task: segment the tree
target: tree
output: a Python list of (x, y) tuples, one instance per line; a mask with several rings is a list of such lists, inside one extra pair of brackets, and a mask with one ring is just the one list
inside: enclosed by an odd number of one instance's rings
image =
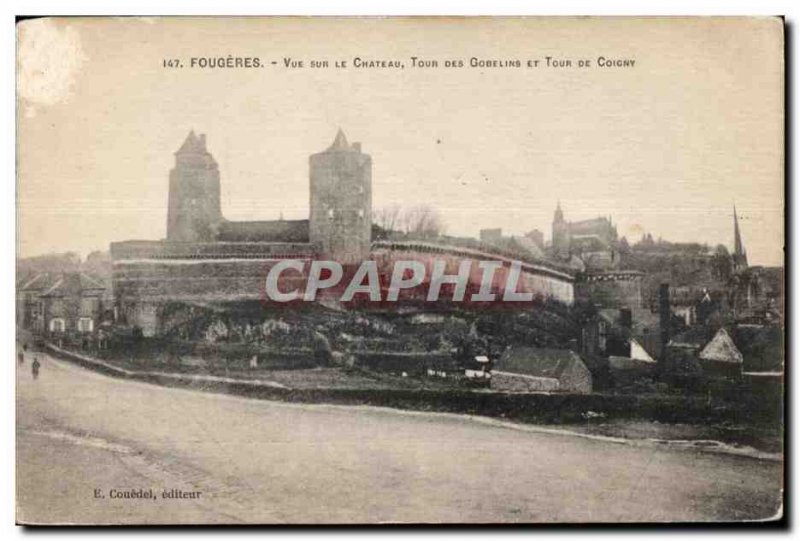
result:
[(420, 238), (431, 238), (439, 236), (446, 231), (439, 212), (427, 205), (419, 205), (414, 207), (409, 208), (402, 212), (400, 219), (400, 223), (403, 230), (408, 235)]
[(392, 204), (373, 211), (373, 222), (376, 224), (388, 233), (395, 231), (400, 227), (400, 223), (402, 212), (401, 207), (397, 204)]

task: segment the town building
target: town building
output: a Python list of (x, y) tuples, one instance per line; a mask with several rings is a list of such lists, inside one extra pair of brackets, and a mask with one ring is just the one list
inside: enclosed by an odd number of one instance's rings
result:
[(502, 228), (489, 228), (485, 229), (481, 229), (479, 233), (479, 237), (480, 241), (484, 243), (495, 244), (500, 243), (503, 239)]
[(696, 326), (674, 336), (668, 344), (666, 368), (668, 373), (679, 376), (689, 376), (706, 379), (725, 379), (737, 381), (744, 377), (753, 380), (761, 380), (782, 379), (784, 370), (783, 363), (783, 331), (779, 325), (736, 324), (727, 328), (721, 327), (717, 329), (707, 326)]
[(493, 250), (499, 250), (510, 254), (514, 254), (522, 259), (541, 261), (548, 261), (549, 259), (544, 250), (543, 239), (542, 233), (537, 230), (533, 230), (521, 236), (512, 235), (508, 236), (503, 234), (502, 228), (489, 228), (480, 230), (479, 235), (480, 242), (483, 246)]
[(643, 300), (642, 285), (646, 273), (635, 270), (608, 270), (606, 271), (590, 271), (579, 273), (576, 283), (576, 298), (602, 307), (619, 309), (623, 307), (642, 308), (645, 304)]
[(565, 220), (563, 211), (559, 202), (555, 211), (552, 226), (552, 239), (549, 249), (549, 254), (554, 260), (566, 263), (579, 271), (576, 281), (576, 299), (608, 308), (634, 307), (639, 308), (643, 306), (642, 283), (645, 274), (637, 270), (621, 268), (620, 242), (616, 228), (610, 217), (600, 217), (574, 222)]
[(767, 324), (776, 322), (783, 319), (784, 307), (784, 278), (783, 267), (773, 267), (750, 266), (739, 226), (738, 214), (735, 205), (733, 209), (734, 229), (734, 248), (731, 258), (733, 271), (728, 284), (728, 305), (732, 310), (737, 321), (744, 322)]
[(103, 300), (106, 288), (101, 282), (85, 273), (76, 271), (75, 272), (55, 273), (42, 272), (30, 277), (18, 286), (17, 301), (17, 313), (18, 323), (22, 328), (44, 334), (91, 334), (98, 330), (105, 311)]
[(585, 269), (589, 271), (601, 271), (619, 268), (619, 253), (617, 228), (612, 222), (610, 217), (600, 217), (574, 222), (565, 220), (563, 211), (559, 202), (555, 211), (552, 226), (552, 236), (551, 249), (553, 257), (559, 260), (568, 261), (575, 259), (581, 262)]
[(743, 356), (726, 330), (721, 327), (714, 336), (698, 353), (698, 358), (706, 375), (718, 375), (726, 377), (738, 377), (742, 375)]
[(612, 356), (632, 358), (646, 362), (660, 357), (662, 351), (661, 342), (662, 338), (660, 316), (644, 308), (624, 307), (620, 309), (610, 308), (600, 308), (582, 322), (579, 343), (581, 353), (586, 356), (607, 358)]
[(571, 350), (525, 347), (512, 347), (505, 351), (492, 368), (491, 386), (493, 390), (513, 392), (556, 392), (578, 394), (590, 394), (592, 390), (592, 375), (579, 355)]
[(743, 374), (751, 376), (777, 377), (783, 375), (784, 369), (784, 333), (780, 325), (774, 324), (738, 324), (733, 329), (731, 335), (743, 358)]

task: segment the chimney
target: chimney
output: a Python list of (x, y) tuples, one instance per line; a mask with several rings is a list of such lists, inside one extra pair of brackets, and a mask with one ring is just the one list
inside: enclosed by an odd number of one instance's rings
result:
[(627, 307), (622, 307), (620, 310), (620, 325), (624, 328), (630, 331), (632, 327), (632, 312), (631, 308)]
[(199, 140), (200, 146), (203, 150), (206, 150), (206, 135), (204, 134), (200, 134), (199, 136)]
[(353, 151), (361, 153), (361, 143), (359, 142), (354, 142), (353, 144), (352, 142), (352, 147)]
[(669, 283), (662, 283), (659, 288), (659, 314), (661, 338), (661, 352), (662, 357), (666, 351), (666, 347), (670, 339), (670, 326), (671, 316), (669, 292)]

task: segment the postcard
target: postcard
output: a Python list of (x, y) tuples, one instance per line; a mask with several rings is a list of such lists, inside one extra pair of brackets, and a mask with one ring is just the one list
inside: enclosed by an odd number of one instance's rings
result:
[(779, 522), (784, 517), (784, 114), (784, 20), (762, 17), (42, 17), (17, 20), (16, 521), (23, 525), (262, 525), (523, 524)]

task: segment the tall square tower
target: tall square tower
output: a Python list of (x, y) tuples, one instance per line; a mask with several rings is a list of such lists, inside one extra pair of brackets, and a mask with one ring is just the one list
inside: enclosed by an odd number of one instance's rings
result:
[(222, 221), (220, 198), (220, 176), (217, 163), (206, 148), (205, 134), (197, 136), (192, 130), (175, 155), (175, 167), (170, 171), (169, 186), (167, 240), (181, 242), (207, 242), (216, 240), (220, 222)]

